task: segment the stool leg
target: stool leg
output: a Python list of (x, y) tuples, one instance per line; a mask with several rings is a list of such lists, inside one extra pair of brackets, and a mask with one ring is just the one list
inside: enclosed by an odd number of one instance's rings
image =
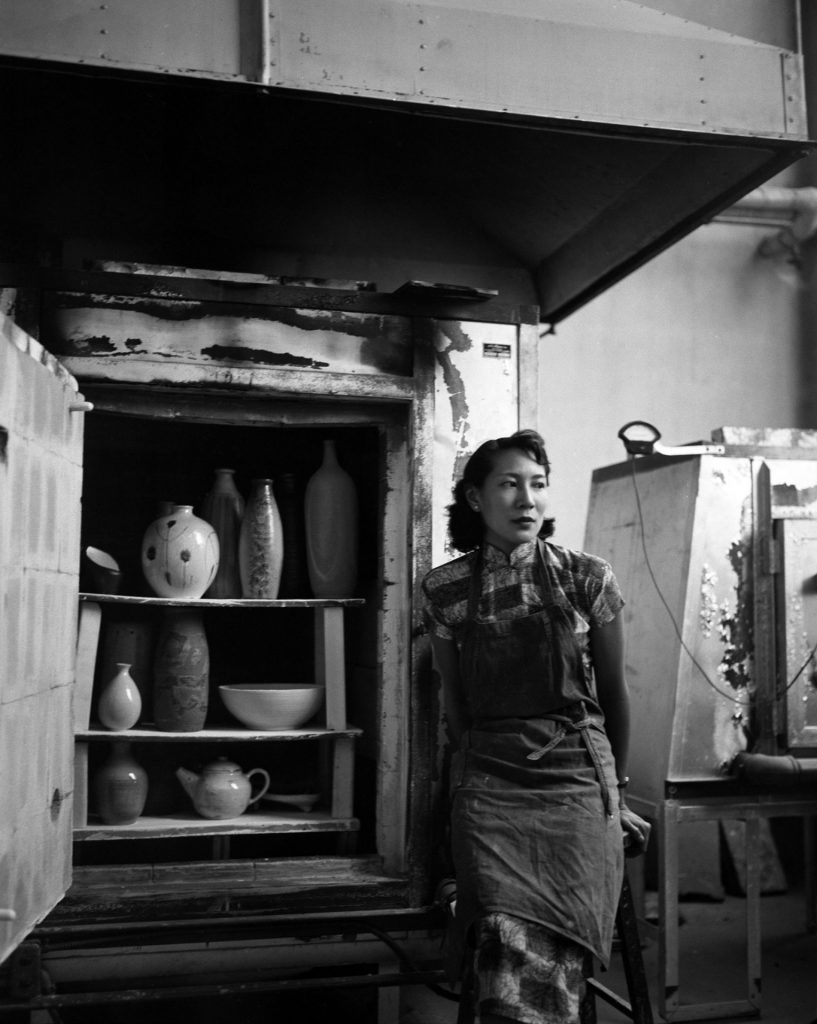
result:
[(622, 959), (632, 1013), (631, 1018), (635, 1024), (653, 1024), (653, 1016), (637, 924), (637, 915), (627, 874), (625, 872), (616, 920), (618, 933), (621, 945)]
[(591, 954), (587, 953), (585, 959), (584, 975), (586, 980), (584, 991), (580, 1000), (579, 1015), (580, 1024), (597, 1024), (597, 1010), (596, 1005), (595, 992), (592, 984), (588, 983), (593, 977), (593, 958)]
[(474, 1024), (476, 1013), (475, 986), (476, 982), (473, 950), (469, 949), (465, 959), (456, 1024)]

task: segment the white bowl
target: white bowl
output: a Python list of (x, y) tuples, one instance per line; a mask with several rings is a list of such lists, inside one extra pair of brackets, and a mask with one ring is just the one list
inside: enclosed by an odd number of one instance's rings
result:
[(294, 729), (305, 723), (316, 714), (324, 701), (324, 687), (320, 685), (310, 685), (299, 683), (222, 684), (219, 689), (223, 701), (228, 710), (244, 725), (249, 728), (264, 730)]

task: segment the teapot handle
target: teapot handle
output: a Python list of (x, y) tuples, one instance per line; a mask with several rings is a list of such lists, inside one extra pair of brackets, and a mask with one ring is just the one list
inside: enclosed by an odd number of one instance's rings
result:
[(261, 768), (254, 768), (248, 772), (246, 776), (249, 781), (254, 774), (262, 775), (265, 781), (259, 792), (248, 801), (248, 806), (258, 801), (267, 791), (271, 783), (270, 777), (267, 771)]

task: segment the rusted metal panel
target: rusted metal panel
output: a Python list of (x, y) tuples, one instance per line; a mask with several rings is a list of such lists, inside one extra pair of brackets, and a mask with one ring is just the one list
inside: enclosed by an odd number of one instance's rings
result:
[(782, 582), (780, 600), (783, 619), (781, 632), (780, 677), (785, 684), (779, 687), (779, 697), (786, 711), (785, 716), (788, 748), (798, 752), (817, 751), (817, 678), (814, 648), (817, 643), (817, 519), (781, 521), (781, 558)]
[[(626, 657), (633, 712), (631, 771), (635, 796), (654, 804), (663, 799), (665, 784), (727, 780), (735, 754), (747, 748), (774, 754), (787, 739), (793, 748), (810, 749), (817, 734), (817, 716), (809, 653), (817, 641), (811, 593), (817, 555), (817, 459), (770, 457), (784, 449), (755, 445), (753, 457), (693, 456), (675, 460), (647, 459), (594, 472), (585, 547), (610, 559), (625, 594)], [(765, 439), (770, 446), (784, 444), (792, 435), (769, 430)], [(785, 539), (782, 558), (776, 549), (773, 523)], [(814, 438), (805, 438), (803, 451), (814, 453)]]
[(439, 565), (453, 555), (448, 547), (446, 508), (452, 499), (452, 488), (461, 475), (466, 460), (478, 445), (487, 439), (510, 434), (519, 427), (519, 383), (518, 378), (519, 328), (514, 325), (491, 325), (450, 321), (435, 321), (433, 332), (435, 366), (434, 459), (432, 533), (432, 562)]
[(40, 345), (0, 315), (0, 606), (4, 615), (0, 660), (0, 819), (0, 962), (62, 896), (71, 878), (72, 770), (72, 700), (78, 576), (80, 499), (83, 414), (69, 409), (81, 400), (76, 383)]
[(49, 295), (44, 316), (43, 336), (51, 351), (78, 367), (84, 358), (113, 363), (194, 364), (219, 369), (266, 369), (388, 375), (410, 378), (412, 371), (411, 337), (408, 323), (401, 318), (311, 309), (305, 310), (165, 299), (139, 299), (128, 296), (57, 293)]

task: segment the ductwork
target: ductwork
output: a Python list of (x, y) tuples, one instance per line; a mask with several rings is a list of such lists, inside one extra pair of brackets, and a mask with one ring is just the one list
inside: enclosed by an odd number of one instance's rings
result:
[(753, 786), (781, 789), (807, 785), (817, 786), (817, 758), (800, 758), (789, 755), (768, 755), (744, 752), (737, 755), (732, 764), (732, 772), (740, 779)]
[(777, 226), (781, 229), (775, 234), (765, 237), (758, 248), (758, 255), (767, 259), (782, 259), (799, 264), (801, 244), (817, 234), (817, 187), (802, 187), (798, 188), (768, 185), (759, 187), (748, 194), (715, 218), (718, 222), (759, 226)]

